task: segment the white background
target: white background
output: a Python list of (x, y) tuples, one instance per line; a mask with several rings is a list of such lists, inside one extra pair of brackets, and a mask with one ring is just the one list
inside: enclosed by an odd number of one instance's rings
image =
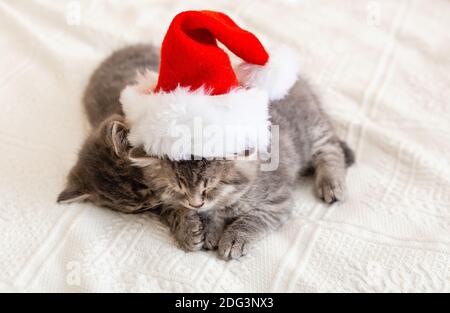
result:
[[(450, 103), (450, 1), (422, 0), (333, 1), (329, 0), (199, 1), (11, 1), (0, 1), (0, 290), (7, 291), (392, 291), (450, 291)], [(350, 169), (348, 177), (349, 198), (345, 203), (329, 207), (313, 197), (311, 180), (299, 185), (294, 216), (283, 228), (260, 242), (248, 256), (239, 261), (223, 262), (213, 252), (186, 253), (178, 249), (168, 230), (155, 219), (145, 215), (123, 215), (87, 204), (57, 205), (55, 201), (64, 184), (66, 175), (76, 159), (76, 154), (89, 130), (81, 105), (81, 95), (91, 72), (113, 49), (143, 41), (159, 45), (172, 17), (183, 9), (207, 9), (222, 11), (259, 36), (286, 43), (298, 51), (301, 62), (301, 74), (314, 82), (339, 133), (356, 151), (357, 165)]]

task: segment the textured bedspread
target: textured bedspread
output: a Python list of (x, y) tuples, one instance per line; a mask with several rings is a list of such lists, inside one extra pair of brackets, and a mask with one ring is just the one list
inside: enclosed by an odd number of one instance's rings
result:
[[(0, 2), (0, 289), (4, 291), (270, 291), (290, 292), (353, 291), (450, 291), (450, 2), (442, 0), (419, 0), (333, 1), (329, 0), (149, 1), (5, 1)], [(313, 196), (311, 181), (305, 181), (298, 187), (293, 218), (277, 232), (265, 238), (243, 260), (227, 262), (219, 260), (213, 252), (186, 253), (177, 248), (168, 230), (153, 217), (146, 215), (124, 215), (85, 204), (57, 205), (54, 200), (64, 184), (66, 174), (76, 160), (76, 153), (89, 130), (81, 105), (81, 95), (91, 72), (112, 50), (130, 43), (145, 41), (159, 45), (171, 19), (177, 12), (192, 8), (222, 10), (258, 35), (290, 44), (300, 54), (302, 75), (314, 83), (340, 135), (356, 150), (357, 164), (348, 171), (349, 196), (345, 203), (327, 206)]]

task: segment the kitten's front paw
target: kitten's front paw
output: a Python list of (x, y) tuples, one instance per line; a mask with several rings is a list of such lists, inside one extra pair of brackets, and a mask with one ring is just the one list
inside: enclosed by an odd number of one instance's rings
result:
[(218, 248), (218, 252), (220, 257), (226, 260), (234, 259), (238, 259), (242, 256), (246, 255), (248, 251), (249, 245), (249, 241), (246, 235), (242, 233), (238, 232), (229, 231), (225, 231), (219, 241)]
[(180, 223), (177, 228), (175, 235), (178, 242), (183, 249), (187, 251), (196, 251), (201, 249), (203, 245), (204, 241), (204, 237), (203, 224), (200, 217), (197, 213), (193, 212), (188, 214), (187, 214), (181, 219)]
[(331, 174), (332, 175), (319, 175), (316, 179), (316, 189), (319, 197), (324, 200), (325, 203), (331, 204), (335, 202), (344, 200), (345, 196), (345, 177), (340, 177), (339, 175), (335, 175)]

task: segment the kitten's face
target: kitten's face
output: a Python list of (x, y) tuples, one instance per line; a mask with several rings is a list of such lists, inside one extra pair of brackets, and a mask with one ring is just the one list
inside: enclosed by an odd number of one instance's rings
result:
[(177, 161), (159, 160), (158, 162), (166, 181), (167, 187), (161, 197), (163, 202), (178, 207), (183, 207), (195, 210), (202, 211), (208, 210), (215, 207), (222, 207), (234, 203), (242, 193), (246, 191), (256, 176), (256, 170), (257, 166), (251, 161), (230, 161), (218, 160), (210, 161), (206, 160), (186, 161)]
[(227, 175), (227, 171), (231, 171), (232, 165), (224, 161), (213, 161), (199, 160), (197, 161), (187, 161), (171, 162), (171, 166), (173, 173), (169, 177), (169, 182), (168, 186), (170, 190), (170, 195), (173, 199), (186, 208), (195, 209), (209, 209), (216, 199), (223, 193), (225, 186), (223, 182)]
[(156, 195), (158, 188), (148, 180), (148, 173), (151, 169), (132, 166), (132, 162), (128, 159), (128, 153), (131, 148), (126, 138), (128, 130), (121, 116), (115, 115), (103, 122), (88, 138), (81, 149), (77, 163), (69, 174), (66, 189), (58, 196), (58, 202), (65, 203), (80, 201), (89, 201), (97, 205), (128, 213), (135, 213), (147, 210), (159, 204), (159, 199)]

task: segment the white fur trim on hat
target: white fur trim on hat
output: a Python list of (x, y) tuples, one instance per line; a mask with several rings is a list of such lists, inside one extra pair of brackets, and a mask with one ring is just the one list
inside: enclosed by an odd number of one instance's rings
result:
[(191, 155), (208, 158), (217, 157), (228, 157), (236, 154), (240, 154), (247, 150), (267, 151), (270, 138), (270, 126), (268, 106), (269, 98), (266, 91), (255, 88), (245, 89), (241, 88), (235, 89), (224, 95), (210, 95), (201, 88), (195, 91), (191, 91), (187, 88), (179, 87), (170, 92), (152, 92), (157, 80), (157, 74), (149, 72), (138, 77), (136, 85), (127, 87), (122, 91), (120, 99), (127, 121), (130, 125), (129, 141), (134, 146), (142, 146), (148, 154), (162, 157), (166, 156), (173, 160), (191, 159)]
[(278, 100), (284, 98), (296, 81), (298, 77), (299, 66), (297, 57), (294, 51), (290, 48), (284, 45), (280, 45), (269, 50), (269, 60), (264, 66), (247, 63), (241, 63), (234, 69), (240, 84), (246, 87), (253, 88), (259, 88), (268, 92), (270, 100)]

